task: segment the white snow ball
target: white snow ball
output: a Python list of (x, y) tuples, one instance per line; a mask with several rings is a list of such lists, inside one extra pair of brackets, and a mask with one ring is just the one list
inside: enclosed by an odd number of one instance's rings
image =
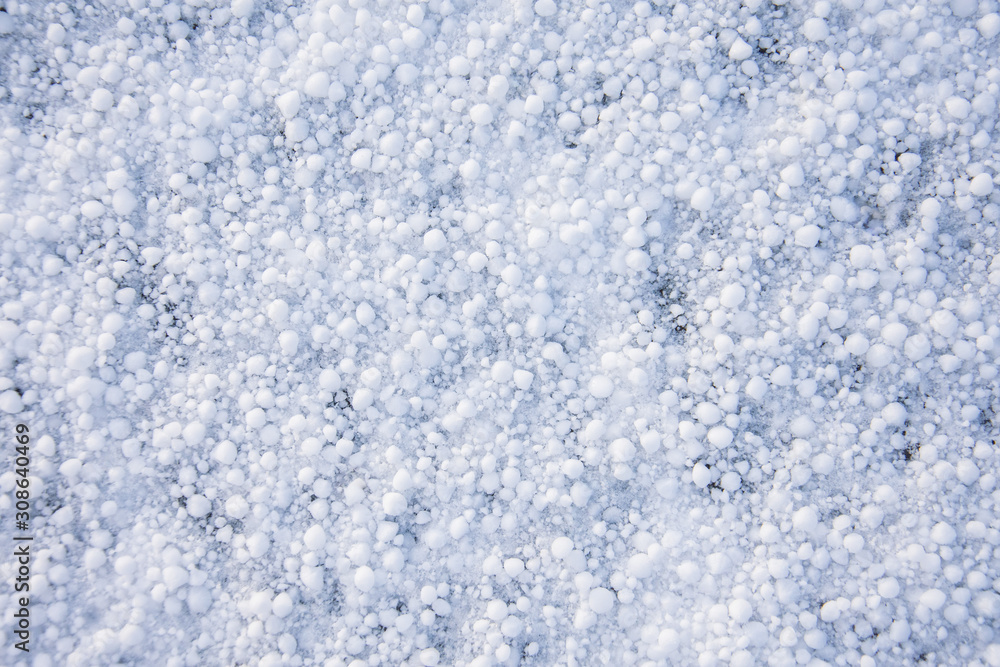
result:
[(956, 476), (964, 485), (970, 485), (979, 479), (981, 471), (977, 465), (972, 461), (968, 459), (961, 459), (956, 466)]
[(94, 110), (102, 112), (109, 110), (114, 104), (114, 96), (110, 91), (104, 88), (99, 88), (94, 91), (91, 97), (91, 105)]
[(728, 612), (731, 619), (739, 625), (742, 625), (750, 619), (753, 613), (753, 608), (749, 601), (742, 599), (735, 599), (728, 605)]
[(354, 580), (354, 584), (360, 591), (365, 592), (369, 591), (374, 587), (375, 579), (374, 571), (369, 566), (361, 566), (355, 571)]
[(949, 115), (958, 120), (965, 120), (971, 111), (971, 105), (969, 101), (961, 97), (955, 96), (951, 96), (945, 102), (945, 108)]
[(651, 259), (644, 251), (637, 249), (633, 249), (626, 254), (626, 265), (634, 271), (642, 271), (648, 268), (651, 264)]
[(632, 53), (635, 58), (640, 61), (647, 61), (651, 59), (656, 52), (656, 44), (649, 37), (639, 37), (632, 42)]
[(707, 436), (710, 443), (717, 448), (723, 448), (733, 443), (734, 435), (730, 429), (724, 426), (717, 426), (710, 429)]
[(279, 111), (285, 119), (290, 119), (296, 116), (301, 107), (301, 98), (300, 94), (296, 89), (283, 94), (276, 99), (276, 103)]
[(507, 383), (512, 379), (514, 371), (512, 364), (509, 361), (501, 360), (494, 363), (491, 369), (490, 375), (493, 380), (498, 383)]
[(326, 542), (326, 535), (324, 529), (319, 524), (313, 524), (305, 533), (303, 537), (303, 544), (311, 551), (315, 551), (325, 546)]
[(400, 469), (395, 474), (392, 481), (392, 485), (395, 490), (400, 492), (404, 492), (412, 487), (412, 478), (409, 472), (404, 469)]
[(496, 622), (499, 622), (505, 619), (508, 615), (508, 606), (504, 601), (497, 599), (488, 601), (486, 609), (486, 617)]
[(745, 387), (746, 394), (755, 401), (760, 401), (764, 396), (768, 390), (768, 386), (766, 380), (759, 376), (753, 376), (747, 383)]
[(284, 132), (285, 137), (288, 143), (293, 144), (299, 143), (305, 140), (309, 135), (310, 128), (309, 123), (306, 119), (297, 117), (286, 121)]
[(714, 195), (711, 189), (705, 185), (696, 189), (691, 195), (690, 204), (693, 209), (703, 212), (708, 211), (712, 206), (714, 202)]
[(501, 271), (501, 278), (507, 285), (516, 286), (520, 284), (523, 278), (523, 271), (515, 264), (510, 264)]
[(232, 16), (238, 19), (249, 16), (253, 12), (255, 3), (254, 0), (232, 0), (230, 7), (230, 9)]
[(745, 288), (740, 283), (733, 283), (724, 287), (720, 294), (720, 303), (724, 308), (734, 309), (743, 303), (745, 298), (746, 292)]
[(128, 215), (134, 211), (138, 202), (134, 194), (128, 188), (120, 188), (113, 193), (112, 200), (112, 207), (116, 214), (122, 216)]
[(853, 333), (848, 335), (844, 342), (845, 349), (852, 355), (859, 356), (868, 351), (869, 347), (869, 341), (863, 334), (857, 333)]
[(800, 163), (794, 163), (782, 169), (780, 175), (782, 181), (792, 187), (798, 187), (804, 184), (804, 173)]
[(363, 302), (356, 307), (355, 316), (357, 322), (363, 326), (368, 326), (374, 323), (376, 318), (376, 314), (372, 306), (367, 302)]
[(803, 35), (809, 40), (815, 42), (822, 41), (829, 37), (829, 29), (824, 19), (819, 17), (812, 17), (803, 21), (802, 30)]
[(215, 460), (224, 465), (230, 465), (236, 460), (237, 454), (237, 449), (235, 444), (229, 440), (225, 440), (218, 444), (213, 451), (212, 455)]
[(919, 600), (920, 604), (930, 609), (935, 611), (941, 608), (947, 600), (946, 594), (942, 591), (938, 589), (928, 589), (921, 594)]
[(78, 346), (70, 349), (66, 356), (66, 365), (70, 370), (82, 371), (87, 369), (95, 363), (97, 356), (97, 352), (92, 348), (84, 346)]
[(882, 343), (876, 343), (870, 347), (866, 356), (866, 360), (868, 364), (875, 368), (883, 368), (893, 361), (894, 353), (892, 348)]
[(651, 575), (653, 571), (653, 565), (649, 556), (645, 553), (637, 553), (629, 558), (626, 568), (628, 575), (639, 579), (643, 579)]
[(403, 513), (407, 507), (407, 502), (405, 496), (397, 492), (387, 492), (383, 497), (383, 509), (385, 513), (390, 516), (397, 516)]
[(881, 411), (881, 415), (888, 425), (893, 426), (902, 426), (905, 422), (907, 415), (907, 410), (903, 405), (897, 402), (893, 402), (885, 406)]
[(939, 522), (932, 527), (931, 534), (931, 538), (934, 543), (941, 545), (949, 545), (954, 543), (957, 536), (956, 530), (949, 524), (943, 522)]
[(452, 76), (459, 77), (467, 76), (471, 73), (472, 65), (468, 58), (462, 55), (458, 55), (451, 58), (449, 62), (449, 72)]
[(844, 222), (853, 222), (857, 219), (859, 212), (858, 206), (845, 197), (837, 196), (830, 199), (830, 208), (831, 214), (836, 220)]
[(195, 518), (200, 518), (205, 516), (211, 511), (212, 505), (211, 500), (200, 494), (196, 494), (188, 497), (186, 504), (186, 509), (189, 515)]
[(256, 407), (247, 412), (246, 417), (246, 423), (248, 428), (256, 430), (262, 428), (267, 422), (267, 416), (265, 411), (261, 407)]
[(272, 613), (279, 618), (287, 617), (292, 611), (294, 607), (293, 601), (290, 595), (286, 592), (282, 592), (277, 595), (272, 602)]
[(487, 92), (491, 99), (500, 100), (505, 99), (509, 90), (509, 83), (507, 79), (504, 75), (498, 74), (491, 77), (488, 85)]
[(991, 13), (984, 16), (977, 21), (977, 28), (982, 36), (988, 40), (1000, 34), (1000, 16), (996, 13)]
[(280, 333), (278, 339), (279, 345), (283, 353), (287, 356), (292, 356), (297, 352), (299, 343), (299, 336), (297, 332), (292, 330), (287, 330)]
[(513, 380), (515, 385), (518, 389), (525, 390), (530, 388), (534, 379), (534, 374), (529, 371), (521, 369), (519, 369), (513, 372)]
[(988, 173), (980, 173), (971, 180), (969, 187), (969, 193), (976, 196), (983, 197), (989, 196), (993, 191), (994, 187), (993, 180)]
[(360, 148), (353, 153), (350, 161), (353, 168), (360, 170), (368, 170), (371, 166), (373, 153), (371, 149), (367, 148)]
[(524, 571), (525, 565), (522, 559), (514, 557), (505, 560), (503, 567), (506, 574), (512, 577), (516, 577)]
[(379, 139), (379, 149), (382, 154), (391, 157), (396, 157), (401, 153), (405, 143), (405, 138), (401, 132), (395, 131), (386, 134)]
[(974, 14), (978, 8), (979, 4), (976, 0), (950, 0), (949, 4), (953, 15), (959, 18), (966, 18)]
[(20, 395), (17, 391), (11, 389), (3, 392), (0, 396), (0, 410), (9, 414), (15, 414), (21, 412), (24, 406), (23, 402)]
[(804, 506), (796, 511), (792, 516), (792, 525), (796, 530), (800, 530), (810, 535), (818, 524), (818, 515), (814, 506)]
[(447, 245), (447, 239), (443, 231), (435, 228), (427, 231), (423, 237), (423, 245), (424, 249), (430, 252), (435, 252), (443, 250)]
[(35, 215), (28, 218), (25, 222), (25, 229), (30, 236), (37, 240), (42, 240), (47, 236), (51, 228), (51, 226), (46, 218), (40, 215)]
[(545, 18), (553, 16), (557, 10), (557, 6), (554, 0), (537, 0), (534, 5), (534, 12), (540, 17)]
[(888, 344), (894, 347), (900, 347), (905, 342), (908, 332), (908, 328), (902, 323), (896, 322), (887, 324), (882, 329), (881, 335), (884, 341)]
[(787, 157), (795, 157), (801, 154), (801, 143), (798, 137), (794, 136), (788, 136), (780, 142), (779, 149), (781, 154)]
[(182, 567), (175, 565), (170, 565), (162, 569), (162, 580), (168, 591), (174, 591), (187, 583), (189, 579), (188, 571)]
[(435, 648), (432, 647), (421, 650), (419, 656), (420, 664), (426, 667), (434, 667), (439, 664), (440, 658), (440, 652)]
[(339, 374), (333, 369), (324, 369), (320, 374), (318, 380), (319, 387), (324, 391), (335, 392), (341, 388), (341, 379)]
[(701, 571), (699, 565), (693, 561), (688, 560), (682, 562), (677, 566), (676, 571), (680, 579), (687, 583), (696, 583), (701, 577)]
[(573, 550), (574, 544), (570, 538), (565, 536), (560, 536), (554, 539), (550, 547), (550, 551), (553, 557), (561, 560), (567, 558)]
[(900, 586), (898, 580), (892, 577), (881, 578), (877, 583), (877, 590), (879, 595), (888, 599), (894, 599), (900, 592)]
[(303, 85), (303, 92), (310, 97), (319, 98), (323, 98), (328, 95), (331, 81), (328, 73), (322, 70), (312, 74), (308, 77)]
[(61, 24), (53, 23), (47, 27), (46, 36), (47, 40), (55, 44), (62, 44), (66, 35), (66, 30)]
[(736, 61), (741, 61), (745, 60), (751, 56), (753, 52), (752, 47), (745, 41), (738, 36), (731, 46), (728, 53), (729, 58)]
[(491, 107), (484, 103), (478, 103), (480, 104), (473, 105), (470, 110), (470, 119), (477, 125), (487, 125), (494, 121), (494, 115)]
[(593, 589), (589, 593), (588, 600), (591, 610), (598, 614), (604, 614), (610, 611), (614, 606), (616, 598), (613, 592), (604, 587), (598, 587)]
[(904, 352), (908, 359), (915, 362), (924, 358), (931, 352), (931, 343), (928, 337), (921, 332), (907, 338), (904, 344)]
[(699, 488), (706, 488), (711, 481), (711, 472), (703, 463), (699, 462), (692, 469), (692, 482)]
[(801, 247), (807, 248), (811, 248), (815, 246), (819, 240), (821, 235), (821, 229), (817, 225), (809, 224), (801, 227), (794, 233), (795, 244)]
[(599, 375), (592, 378), (588, 384), (588, 388), (592, 396), (599, 399), (607, 398), (614, 392), (614, 382), (608, 377), (603, 375)]
[(632, 459), (636, 452), (636, 447), (631, 441), (625, 438), (619, 438), (611, 442), (610, 449), (613, 460), (620, 462), (626, 462)]
[(189, 155), (193, 161), (203, 163), (208, 163), (215, 159), (218, 155), (218, 150), (214, 142), (205, 137), (198, 137), (191, 140), (189, 144)]
[(206, 434), (206, 427), (200, 422), (193, 422), (185, 426), (182, 433), (182, 436), (188, 446), (195, 446), (199, 444), (203, 441)]
[(772, 384), (783, 387), (791, 385), (792, 381), (792, 368), (787, 364), (781, 364), (772, 371), (769, 377)]
[(225, 510), (227, 515), (237, 520), (241, 519), (246, 515), (250, 508), (248, 503), (241, 495), (233, 495), (228, 498), (225, 504)]
[(694, 413), (696, 418), (702, 423), (709, 426), (716, 424), (722, 419), (722, 412), (714, 403), (708, 402), (700, 402), (695, 408)]
[(806, 438), (810, 436), (815, 432), (816, 428), (814, 420), (810, 417), (806, 415), (801, 415), (793, 419), (789, 424), (789, 429), (795, 437)]
[(287, 302), (282, 299), (276, 299), (267, 306), (267, 315), (274, 323), (283, 323), (288, 319), (289, 309)]
[(930, 319), (930, 324), (934, 331), (946, 338), (952, 338), (955, 334), (958, 328), (959, 322), (957, 318), (951, 311), (941, 309), (935, 312)]

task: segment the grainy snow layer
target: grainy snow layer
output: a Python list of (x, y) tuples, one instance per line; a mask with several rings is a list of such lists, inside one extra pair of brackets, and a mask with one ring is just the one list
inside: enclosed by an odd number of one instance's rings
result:
[[(1000, 309), (997, 1), (975, 0), (703, 3), (456, 0), (288, 3), (266, 0), (7, 2), (0, 14), (0, 403), (5, 435), (20, 421), (33, 431), (32, 653), (0, 648), (3, 665), (733, 665), (1000, 665), (1000, 523), (997, 512)], [(6, 535), (14, 497), (15, 475), (7, 466), (0, 478)], [(6, 583), (0, 597), (6, 625), (17, 602)], [(5, 555), (0, 572), (12, 582), (14, 561)]]

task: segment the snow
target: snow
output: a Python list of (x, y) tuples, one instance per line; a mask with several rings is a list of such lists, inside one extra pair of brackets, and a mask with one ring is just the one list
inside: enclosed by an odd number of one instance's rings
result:
[[(503, 665), (1000, 664), (996, 451), (1000, 338), (997, 161), (1000, 14), (994, 0), (697, 3), (537, 1), (509, 3), (355, 1), (52, 3), (7, 2), (0, 14), (0, 411), (6, 426), (31, 425), (32, 654), (2, 648), (5, 664)], [(20, 478), (12, 464), (0, 471), (0, 506), (13, 512)]]

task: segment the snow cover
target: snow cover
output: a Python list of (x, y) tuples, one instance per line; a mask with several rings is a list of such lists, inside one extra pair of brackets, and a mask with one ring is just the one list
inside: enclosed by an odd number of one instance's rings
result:
[[(1000, 665), (1000, 491), (997, 487), (998, 382), (1000, 17), (997, 0), (669, 2), (394, 0), (110, 0), (102, 3), (7, 0), (0, 14), (0, 405), (6, 435), (20, 421), (33, 429), (32, 653), (2, 647), (3, 665), (732, 665)], [(16, 480), (8, 466), (0, 477), (6, 535)], [(6, 583), (0, 598), (7, 624), (16, 600)], [(14, 560), (4, 557), (0, 570), (12, 582)]]

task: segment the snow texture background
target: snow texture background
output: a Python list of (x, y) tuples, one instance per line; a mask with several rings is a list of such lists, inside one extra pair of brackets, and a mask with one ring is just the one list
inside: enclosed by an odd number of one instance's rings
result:
[[(4, 665), (496, 665), (1000, 665), (1000, 539), (997, 441), (1000, 261), (998, 254), (998, 9), (996, 0), (701, 3), (568, 1), (290, 2), (251, 0), (6, 1), (0, 15), (0, 405), (4, 434), (23, 421), (33, 430), (32, 653), (0, 648)], [(13, 513), (15, 474), (7, 468), (0, 477), (5, 536)], [(5, 625), (17, 604), (10, 585), (0, 595)], [(11, 582), (15, 564), (5, 556), (0, 571)]]

